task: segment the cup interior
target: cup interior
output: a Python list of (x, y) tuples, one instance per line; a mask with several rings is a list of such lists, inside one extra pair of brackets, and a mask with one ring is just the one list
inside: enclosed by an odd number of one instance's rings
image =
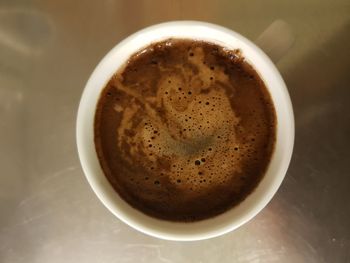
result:
[[(234, 31), (208, 23), (192, 21), (176, 21), (155, 25), (142, 30), (128, 37), (113, 48), (101, 61), (95, 69), (87, 82), (80, 102), (77, 119), (76, 133), (78, 152), (82, 167), (88, 181), (94, 192), (105, 206), (122, 221), (134, 228), (149, 235), (163, 239), (188, 241), (205, 239), (221, 235), (237, 228), (252, 218), (267, 205), (279, 187), (286, 173), (291, 158), (294, 141), (294, 120), (291, 102), (286, 86), (279, 72), (269, 58), (253, 43)], [(191, 223), (179, 223), (161, 220), (146, 215), (127, 204), (114, 190), (104, 175), (99, 163), (95, 149), (93, 129), (95, 110), (101, 91), (112, 76), (128, 59), (134, 53), (151, 44), (169, 38), (174, 38), (202, 40), (218, 44), (229, 49), (240, 49), (244, 57), (254, 68), (264, 82), (269, 91), (275, 106), (277, 120), (276, 143), (274, 152), (266, 173), (262, 180), (253, 192), (241, 203), (225, 213), (209, 219)]]

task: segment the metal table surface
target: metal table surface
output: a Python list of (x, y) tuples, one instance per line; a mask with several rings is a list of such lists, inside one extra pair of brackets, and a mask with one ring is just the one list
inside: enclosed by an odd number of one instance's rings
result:
[[(350, 4), (347, 0), (245, 1), (161, 1), (112, 1), (12, 1), (0, 0), (0, 184), (0, 262), (229, 262), (350, 262), (350, 157), (350, 74)], [(78, 160), (75, 139), (75, 122), (79, 99), (87, 79), (98, 62), (121, 39), (141, 28), (159, 22), (180, 19), (202, 20), (215, 23), (231, 28), (253, 40), (276, 19), (282, 19), (289, 24), (295, 35), (295, 44), (277, 64), (289, 88), (296, 116), (296, 140), (293, 158), (284, 182), (275, 197), (259, 215), (238, 230), (217, 238), (196, 242), (171, 242), (150, 237), (133, 230), (113, 216), (100, 202), (90, 188), (84, 176)]]

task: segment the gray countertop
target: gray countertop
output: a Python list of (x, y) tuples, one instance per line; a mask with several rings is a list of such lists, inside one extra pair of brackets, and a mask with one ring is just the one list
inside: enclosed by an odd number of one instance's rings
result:
[[(350, 4), (347, 0), (326, 1), (322, 0), (298, 1), (160, 1), (112, 1), (11, 1), (1, 0), (0, 5), (0, 186), (0, 262), (213, 262), (350, 262), (350, 139)], [(295, 44), (277, 65), (290, 91), (296, 118), (296, 137), (294, 155), (284, 182), (275, 197), (259, 215), (239, 229), (221, 237), (204, 241), (185, 243), (160, 240), (137, 232), (114, 217), (94, 195), (84, 176), (78, 160), (75, 139), (75, 122), (79, 99), (87, 79), (98, 62), (121, 39), (143, 27), (160, 22), (180, 19), (202, 20), (226, 26), (254, 40), (276, 19), (283, 19), (295, 33)]]

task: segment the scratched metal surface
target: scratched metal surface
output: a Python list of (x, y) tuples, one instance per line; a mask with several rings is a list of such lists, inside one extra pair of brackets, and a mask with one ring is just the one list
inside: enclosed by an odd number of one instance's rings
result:
[[(350, 262), (350, 172), (349, 167), (350, 101), (350, 53), (350, 6), (348, 0), (274, 1), (112, 1), (7, 1), (1, 0), (0, 5), (0, 254), (0, 262), (212, 262)], [(296, 118), (296, 144), (291, 166), (280, 190), (268, 206), (253, 220), (236, 231), (221, 237), (205, 241), (187, 243), (163, 241), (138, 233), (121, 222), (105, 209), (92, 192), (84, 177), (78, 160), (75, 141), (75, 120), (79, 99), (88, 76), (104, 54), (123, 38), (137, 30), (151, 24), (174, 19), (194, 19), (212, 22), (231, 28), (253, 40), (277, 18), (285, 19), (296, 35), (296, 43), (277, 65), (285, 79), (293, 101)]]

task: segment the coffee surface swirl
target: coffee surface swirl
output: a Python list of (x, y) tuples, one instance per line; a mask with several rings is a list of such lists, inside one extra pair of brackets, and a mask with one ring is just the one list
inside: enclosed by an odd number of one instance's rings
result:
[(107, 178), (119, 195), (133, 207), (151, 216), (172, 221), (195, 221), (209, 218), (224, 212), (243, 201), (254, 189), (264, 176), (274, 149), (276, 133), (276, 120), (274, 106), (264, 83), (256, 72), (245, 60), (239, 50), (228, 50), (218, 45), (200, 41), (181, 39), (169, 39), (162, 42), (152, 44), (133, 55), (124, 66), (112, 77), (101, 94), (96, 111), (94, 128), (96, 149), (101, 166)]

